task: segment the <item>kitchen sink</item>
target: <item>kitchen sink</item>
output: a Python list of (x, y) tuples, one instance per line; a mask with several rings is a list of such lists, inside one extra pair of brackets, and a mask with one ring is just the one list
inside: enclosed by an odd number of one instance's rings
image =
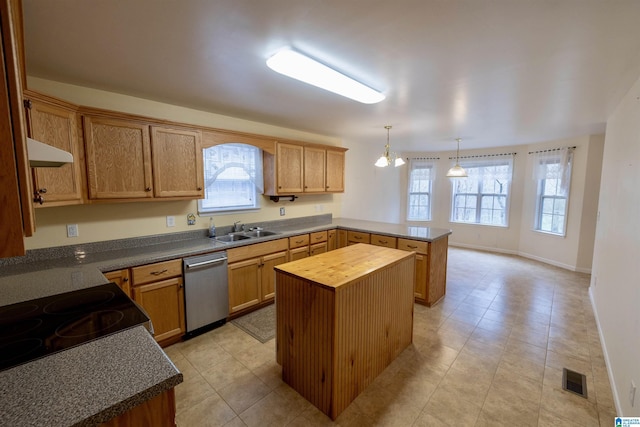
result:
[(238, 241), (255, 238), (265, 237), (275, 235), (281, 233), (271, 231), (263, 230), (251, 230), (253, 231), (241, 232), (234, 232), (224, 235), (215, 237), (215, 240), (226, 243)]
[(281, 234), (276, 232), (264, 230), (252, 230), (254, 231), (250, 231), (242, 233), (243, 235), (255, 238), (260, 237), (273, 236), (271, 235)]
[(219, 236), (215, 237), (215, 240), (222, 242), (231, 242), (243, 240), (252, 238), (249, 236), (242, 234), (226, 234), (228, 235)]

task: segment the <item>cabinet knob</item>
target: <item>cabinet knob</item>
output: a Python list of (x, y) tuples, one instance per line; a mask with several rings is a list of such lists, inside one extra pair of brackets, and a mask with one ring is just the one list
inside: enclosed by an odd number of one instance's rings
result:
[(127, 278), (123, 278), (122, 280), (123, 282), (127, 282), (130, 280)]
[(41, 194), (40, 195), (37, 191), (34, 195), (33, 201), (42, 205), (44, 203), (44, 199)]
[(146, 187), (145, 190), (147, 192), (149, 192), (153, 189), (150, 187)]
[(47, 193), (47, 189), (46, 188), (42, 188), (38, 190), (38, 193), (43, 194)]
[(202, 191), (202, 187), (197, 187), (197, 191)]

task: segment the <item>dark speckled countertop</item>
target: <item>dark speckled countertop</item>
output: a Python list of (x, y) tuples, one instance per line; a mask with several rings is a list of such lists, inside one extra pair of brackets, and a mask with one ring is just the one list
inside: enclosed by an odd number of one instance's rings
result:
[[(139, 326), (0, 372), (0, 395), (2, 399), (0, 410), (0, 425), (23, 426), (47, 425), (66, 426), (91, 426), (106, 421), (182, 382), (182, 375), (143, 326)], [(432, 241), (451, 235), (451, 230), (348, 219), (332, 219), (330, 214), (312, 217), (255, 224), (281, 234), (226, 244), (206, 237), (205, 231), (189, 232), (187, 238), (167, 236), (133, 239), (31, 251), (24, 258), (0, 260), (0, 307), (19, 302), (107, 283), (104, 272), (210, 252), (317, 231), (339, 228), (428, 241)], [(228, 230), (218, 229), (221, 234)]]

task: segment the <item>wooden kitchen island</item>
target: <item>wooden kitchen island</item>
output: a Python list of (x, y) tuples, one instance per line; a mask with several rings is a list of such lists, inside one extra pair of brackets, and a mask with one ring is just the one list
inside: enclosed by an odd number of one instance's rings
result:
[(277, 359), (282, 366), (284, 381), (333, 420), (412, 342), (414, 290), (415, 253), (365, 244), (356, 244), (311, 257), (276, 266)]

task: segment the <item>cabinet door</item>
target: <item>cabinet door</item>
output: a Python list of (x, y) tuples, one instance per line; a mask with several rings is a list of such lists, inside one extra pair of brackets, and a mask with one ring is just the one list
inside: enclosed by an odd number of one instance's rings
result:
[(261, 272), (261, 300), (263, 301), (273, 299), (275, 295), (275, 276), (274, 267), (280, 264), (287, 262), (287, 252), (283, 251), (262, 257)]
[(130, 297), (132, 297), (131, 289), (131, 285), (129, 271), (128, 269), (119, 270), (105, 273), (104, 272), (104, 276), (111, 282), (115, 283)]
[(293, 248), (295, 249), (290, 249), (289, 253), (289, 257), (290, 261), (294, 261), (300, 259), (305, 258), (309, 256), (309, 246), (301, 246), (303, 247)]
[(278, 143), (276, 148), (277, 176), (277, 192), (280, 194), (299, 193), (303, 193), (303, 146), (282, 143)]
[(327, 242), (321, 242), (323, 243), (318, 243), (310, 246), (309, 253), (310, 257), (318, 254), (327, 252)]
[(2, 207), (2, 221), (0, 221), (0, 256), (5, 257), (25, 255), (24, 236), (31, 236), (35, 227), (32, 200), (32, 187), (27, 155), (24, 109), (22, 103), (23, 86), (26, 80), (24, 69), (22, 42), (22, 19), (20, 1), (0, 1), (0, 70), (3, 74), (0, 80), (0, 157), (3, 161), (0, 171), (0, 203)]
[(325, 192), (344, 192), (344, 174), (345, 152), (341, 150), (340, 151), (336, 150), (326, 149), (326, 185)]
[(324, 149), (312, 147), (304, 147), (304, 192), (310, 193), (315, 192), (325, 192), (325, 158), (326, 150)]
[(27, 115), (29, 131), (31, 138), (71, 153), (74, 159), (73, 163), (54, 168), (34, 168), (34, 191), (39, 193), (43, 197), (45, 204), (38, 204), (34, 206), (55, 206), (82, 203), (81, 167), (82, 159), (79, 153), (78, 144), (76, 111), (67, 107), (41, 101), (27, 93), (28, 98), (27, 107)]
[(419, 299), (423, 302), (427, 300), (427, 282), (428, 270), (427, 255), (416, 253), (415, 270), (415, 283), (414, 292), (415, 298)]
[(260, 272), (261, 258), (255, 258), (228, 264), (228, 275), (229, 301), (230, 313), (232, 313), (257, 304), (260, 302), (260, 289), (259, 276)]
[(149, 131), (149, 127), (145, 124), (123, 120), (99, 117), (84, 116), (84, 129), (89, 199), (153, 198), (152, 185), (151, 153)]
[(154, 329), (156, 341), (160, 342), (183, 335), (185, 331), (184, 310), (184, 294), (182, 277), (179, 277), (139, 286), (133, 288), (134, 296), (134, 300), (139, 303), (150, 317)]
[(327, 250), (330, 251), (337, 249), (337, 230), (328, 230), (327, 235)]
[(152, 126), (151, 131), (151, 149), (153, 161), (153, 170), (154, 192), (155, 197), (181, 197), (204, 198), (203, 155), (201, 145), (201, 132), (195, 131), (170, 129)]
[(348, 244), (348, 235), (347, 230), (337, 230), (337, 247), (339, 248), (346, 247)]

